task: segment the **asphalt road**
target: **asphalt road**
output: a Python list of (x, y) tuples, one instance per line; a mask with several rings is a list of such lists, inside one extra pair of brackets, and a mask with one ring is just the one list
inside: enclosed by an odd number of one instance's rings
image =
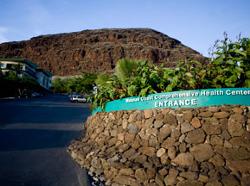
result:
[(82, 186), (89, 185), (86, 172), (79, 167), (70, 157), (66, 150), (71, 140), (80, 136), (83, 122), (90, 113), (87, 104), (82, 104), (70, 103), (66, 96), (50, 96), (39, 98), (33, 98), (29, 100), (0, 100), (0, 186)]

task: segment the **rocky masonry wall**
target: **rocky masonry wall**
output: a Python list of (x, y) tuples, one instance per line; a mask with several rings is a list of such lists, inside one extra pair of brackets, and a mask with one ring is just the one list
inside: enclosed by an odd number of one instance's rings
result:
[(71, 144), (68, 149), (72, 157), (83, 167), (87, 168), (90, 172), (108, 185), (131, 185), (135, 186), (142, 185), (156, 185), (199, 186), (203, 185), (210, 186), (219, 186), (250, 185), (250, 116), (249, 107), (241, 106), (222, 106), (220, 107), (212, 107), (193, 109), (170, 109), (135, 111), (121, 111), (109, 113), (97, 113), (96, 115), (89, 117), (85, 124), (85, 136)]

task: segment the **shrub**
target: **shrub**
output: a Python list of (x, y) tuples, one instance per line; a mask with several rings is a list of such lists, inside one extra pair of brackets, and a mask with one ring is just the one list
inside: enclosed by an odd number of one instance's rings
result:
[(63, 93), (67, 93), (76, 92), (84, 94), (91, 94), (95, 85), (95, 83), (96, 75), (94, 74), (85, 73), (81, 75), (82, 76), (67, 78), (57, 78), (52, 81), (52, 90), (55, 92)]
[(102, 74), (97, 77), (96, 84), (98, 88), (98, 92), (93, 98), (93, 107), (101, 106), (103, 109), (105, 106), (105, 102), (130, 96), (145, 96), (151, 93), (167, 92), (172, 91), (196, 89), (213, 88), (242, 87), (250, 87), (250, 38), (241, 38), (234, 42), (228, 39), (226, 34), (224, 39), (215, 43), (213, 55), (209, 63), (203, 63), (196, 61), (180, 61), (175, 69), (166, 68), (154, 65), (146, 61), (140, 61), (124, 59), (118, 61), (115, 69), (115, 73), (110, 75)]

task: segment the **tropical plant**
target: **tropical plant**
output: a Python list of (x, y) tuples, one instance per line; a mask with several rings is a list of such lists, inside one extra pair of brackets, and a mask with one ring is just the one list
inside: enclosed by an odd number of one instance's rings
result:
[(95, 82), (97, 86), (98, 87), (97, 92), (93, 97), (92, 102), (93, 107), (102, 106), (100, 107), (104, 108), (106, 102), (116, 99), (122, 98), (121, 97), (122, 94), (123, 96), (121, 84), (119, 82), (116, 76), (102, 73), (97, 76), (97, 78)]
[(115, 68), (115, 74), (119, 80), (122, 84), (126, 85), (130, 78), (135, 76), (136, 74), (137, 69), (139, 61), (135, 61), (126, 59), (120, 59), (117, 63), (117, 64)]
[(250, 39), (248, 38), (240, 38), (236, 42), (232, 42), (228, 37), (226, 33), (224, 33), (224, 39), (216, 42), (215, 47), (214, 45), (215, 50), (213, 53), (213, 57), (209, 66), (210, 67), (209, 76), (211, 80), (210, 86), (218, 88), (223, 87), (250, 87), (250, 65), (249, 61)]
[(118, 61), (115, 70), (115, 74), (108, 75), (102, 74), (97, 77), (96, 84), (98, 88), (98, 92), (93, 99), (93, 107), (101, 106), (103, 109), (107, 101), (130, 96), (145, 96), (151, 93), (164, 92), (195, 89), (214, 88), (239, 87), (250, 87), (250, 38), (240, 38), (234, 42), (229, 39), (225, 33), (224, 39), (216, 42), (214, 49), (212, 58), (206, 63), (202, 63), (198, 61), (188, 60), (178, 62), (177, 68), (172, 69), (154, 65), (146, 61), (140, 61), (124, 59)]

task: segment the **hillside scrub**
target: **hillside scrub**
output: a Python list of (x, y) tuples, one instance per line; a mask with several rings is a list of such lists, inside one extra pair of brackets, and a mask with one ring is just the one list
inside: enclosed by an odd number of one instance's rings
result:
[(106, 102), (130, 96), (145, 96), (152, 93), (168, 92), (173, 91), (198, 89), (215, 88), (250, 87), (250, 38), (241, 38), (234, 42), (231, 41), (226, 34), (224, 39), (216, 42), (212, 57), (208, 63), (204, 63), (192, 60), (180, 61), (175, 69), (165, 68), (162, 66), (157, 66), (149, 62), (124, 59), (118, 60), (114, 74), (101, 74), (97, 77), (96, 84), (98, 88), (97, 94), (93, 98), (92, 102), (93, 104), (93, 108), (100, 106), (104, 108)]

